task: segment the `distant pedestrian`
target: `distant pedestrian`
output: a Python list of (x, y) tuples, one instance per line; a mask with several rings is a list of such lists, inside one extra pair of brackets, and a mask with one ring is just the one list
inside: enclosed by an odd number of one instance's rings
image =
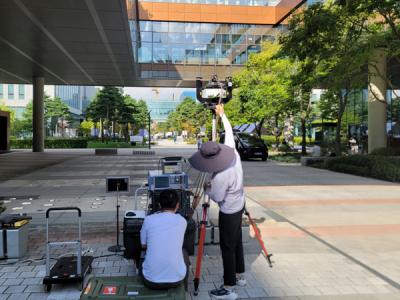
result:
[(349, 141), (350, 149), (350, 151), (352, 155), (357, 154), (358, 154), (358, 143), (355, 137), (353, 136), (352, 136)]
[(175, 135), (174, 134), (173, 139), (174, 143), (178, 142), (177, 141), (177, 136)]
[(198, 151), (200, 149), (203, 143), (202, 138), (201, 136), (198, 136), (197, 143)]

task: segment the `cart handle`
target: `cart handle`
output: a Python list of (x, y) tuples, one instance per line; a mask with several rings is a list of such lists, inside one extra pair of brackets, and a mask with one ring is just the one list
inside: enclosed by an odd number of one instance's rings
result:
[(56, 208), (51, 208), (47, 209), (46, 213), (46, 217), (48, 220), (50, 211), (67, 211), (74, 210), (78, 211), (78, 214), (79, 218), (81, 217), (82, 213), (80, 208), (76, 207), (54, 207)]

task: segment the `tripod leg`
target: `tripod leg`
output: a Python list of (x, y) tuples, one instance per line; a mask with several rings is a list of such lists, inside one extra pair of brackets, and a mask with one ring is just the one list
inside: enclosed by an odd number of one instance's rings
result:
[(270, 267), (272, 267), (272, 263), (271, 258), (272, 254), (269, 254), (267, 251), (263, 241), (260, 233), (254, 221), (251, 217), (249, 212), (248, 212), (246, 208), (245, 209), (245, 213), (248, 218), (251, 225), (255, 233), (255, 235), (268, 261)]
[(194, 282), (194, 295), (198, 295), (198, 289), (200, 281), (201, 270), (202, 258), (203, 258), (204, 244), (206, 232), (207, 214), (207, 210), (209, 206), (207, 202), (203, 204), (203, 214), (201, 224), (200, 235), (198, 247), (198, 251), (196, 264), (196, 268)]

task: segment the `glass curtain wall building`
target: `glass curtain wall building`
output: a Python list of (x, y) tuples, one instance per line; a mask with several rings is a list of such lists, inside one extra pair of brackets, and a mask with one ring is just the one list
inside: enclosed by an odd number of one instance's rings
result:
[[(170, 0), (167, 2), (175, 3), (197, 4), (205, 4), (224, 5), (245, 6), (274, 6), (278, 5), (281, 1), (282, 0)], [(140, 0), (140, 2), (166, 2), (165, 0)]]
[(277, 1), (257, 0), (170, 0), (166, 1), (152, 0), (138, 1), (128, 0), (128, 13), (136, 67), (137, 77), (146, 80), (151, 80), (155, 86), (161, 80), (194, 81), (196, 77), (203, 77), (206, 81), (215, 73), (221, 78), (232, 75), (243, 67), (251, 54), (260, 52), (263, 41), (275, 40), (286, 26), (277, 22), (297, 4), (302, 1), (288, 0)]

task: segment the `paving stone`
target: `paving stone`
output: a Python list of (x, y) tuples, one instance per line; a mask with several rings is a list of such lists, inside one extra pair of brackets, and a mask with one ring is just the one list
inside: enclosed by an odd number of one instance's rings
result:
[(33, 266), (22, 266), (18, 268), (18, 272), (31, 272), (33, 271), (35, 267)]
[(21, 272), (21, 275), (20, 273), (19, 278), (32, 278), (36, 277), (37, 272)]
[(44, 286), (42, 285), (28, 285), (26, 289), (23, 291), (26, 293), (42, 293), (44, 290)]
[(109, 273), (113, 273), (118, 272), (120, 271), (120, 267), (106, 267), (104, 268), (104, 272), (105, 274)]
[(273, 287), (271, 288), (266, 290), (267, 294), (270, 296), (274, 297), (278, 297), (285, 296), (286, 295), (282, 289), (278, 287)]
[(7, 266), (5, 267), (0, 268), (1, 272), (7, 273), (14, 272), (20, 267), (12, 266)]
[(28, 286), (22, 285), (10, 285), (12, 286), (8, 286), (8, 287), (4, 292), (4, 293), (13, 294), (18, 293), (22, 293), (25, 289)]
[(321, 286), (316, 288), (321, 292), (322, 295), (336, 295), (340, 294), (338, 290), (337, 291), (334, 287), (326, 286)]
[(203, 282), (201, 283), (200, 283), (199, 287), (199, 291), (207, 291), (207, 292), (216, 288), (216, 286), (212, 283)]
[(208, 293), (209, 292), (202, 291), (201, 293), (200, 290), (197, 296), (193, 296), (195, 295), (191, 294), (192, 299), (195, 300), (207, 300), (211, 299), (211, 298)]
[(18, 293), (14, 294), (10, 295), (10, 297), (6, 300), (24, 300), (28, 298), (30, 294), (28, 293)]
[(10, 294), (0, 294), (0, 300), (7, 300), (9, 298)]
[(251, 297), (266, 297), (267, 295), (267, 294), (263, 288), (246, 288), (246, 290), (247, 294)]
[(35, 277), (37, 278), (27, 278), (23, 280), (22, 284), (27, 285), (31, 285), (42, 284), (43, 280), (43, 278), (39, 278)]
[(98, 267), (105, 267), (103, 268), (113, 267), (113, 263), (115, 262), (112, 261), (102, 261), (104, 262), (100, 262), (98, 265)]
[(2, 284), (5, 285), (9, 285), (7, 286), (13, 285), (17, 285), (22, 284), (20, 283), (24, 280), (19, 278), (17, 279), (8, 279)]
[(21, 273), (22, 272), (6, 272), (8, 273), (4, 273), (1, 278), (4, 279), (9, 279), (18, 278)]
[(28, 300), (44, 300), (48, 298), (48, 294), (46, 293), (33, 293), (29, 295)]

